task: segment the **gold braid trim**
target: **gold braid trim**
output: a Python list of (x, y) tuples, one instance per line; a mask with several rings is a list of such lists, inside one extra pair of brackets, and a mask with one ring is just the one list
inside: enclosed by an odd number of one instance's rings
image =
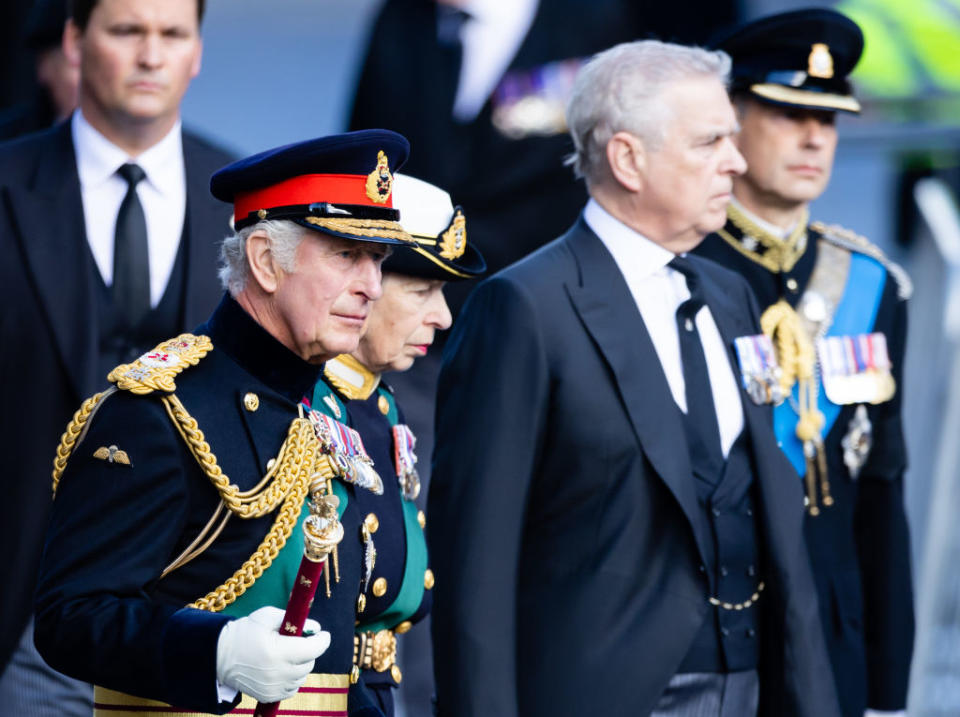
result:
[(269, 482), (268, 488), (261, 490), (241, 491), (221, 469), (196, 421), (189, 413), (174, 393), (161, 398), (175, 426), (203, 471), (217, 490), (228, 510), (243, 519), (259, 518), (273, 511), (296, 485), (302, 472), (309, 468), (312, 475), (318, 449), (318, 443), (309, 420), (301, 418), (293, 419), (287, 437), (280, 449), (274, 465), (257, 487)]
[(798, 315), (786, 301), (781, 300), (766, 309), (761, 317), (761, 330), (773, 341), (781, 371), (780, 385), (785, 395), (789, 395), (794, 384), (798, 382), (799, 408), (799, 419), (796, 430), (797, 436), (803, 441), (818, 440), (824, 423), (824, 417), (816, 407), (817, 393), (814, 375), (816, 357), (813, 344), (804, 331)]
[(190, 604), (190, 607), (217, 613), (234, 602), (256, 581), (271, 564), (286, 543), (298, 521), (305, 499), (315, 480), (326, 481), (335, 477), (327, 456), (319, 453), (319, 443), (315, 441), (305, 447), (307, 461), (302, 461), (295, 486), (287, 497), (270, 530), (251, 557), (226, 581), (203, 597)]
[(152, 351), (144, 354), (130, 364), (122, 364), (113, 369), (107, 377), (108, 381), (116, 384), (119, 389), (129, 391), (137, 395), (146, 395), (158, 390), (172, 394), (176, 389), (174, 378), (189, 366), (196, 366), (199, 362), (213, 347), (212, 341), (205, 335), (196, 336), (185, 333), (160, 344)]
[(55, 499), (59, 483), (67, 464), (68, 460), (84, 431), (88, 420), (92, 416), (101, 400), (111, 393), (113, 389), (98, 393), (84, 401), (81, 406), (76, 412), (61, 437), (61, 441), (57, 448), (53, 464), (52, 479), (52, 492)]
[(798, 398), (796, 408), (798, 419), (795, 431), (803, 446), (806, 463), (805, 479), (807, 494), (807, 508), (813, 517), (820, 513), (816, 497), (816, 479), (819, 474), (824, 505), (829, 506), (833, 503), (829, 490), (821, 433), (825, 423), (825, 417), (817, 408), (818, 389), (815, 375), (816, 357), (814, 346), (804, 329), (800, 318), (789, 304), (782, 299), (764, 311), (761, 317), (761, 330), (772, 340), (782, 372), (780, 383), (784, 394), (789, 396), (794, 384), (798, 385)]
[(756, 238), (766, 250), (762, 253), (746, 248), (741, 240), (737, 239), (724, 229), (720, 229), (717, 233), (734, 249), (773, 273), (788, 272), (794, 267), (806, 248), (806, 243), (802, 241), (805, 234), (810, 212), (806, 209), (795, 227), (786, 239), (778, 237), (755, 222), (742, 211), (731, 203), (727, 208), (727, 217), (743, 234)]
[(415, 244), (416, 242), (410, 234), (401, 228), (397, 222), (382, 220), (370, 220), (330, 218), (308, 216), (304, 219), (309, 223), (320, 227), (343, 233), (369, 237), (379, 237), (398, 240), (409, 243)]
[[(175, 425), (203, 471), (217, 490), (223, 503), (231, 513), (245, 519), (261, 517), (274, 510), (283, 501), (272, 527), (256, 550), (230, 578), (205, 596), (190, 605), (195, 608), (215, 612), (222, 610), (245, 592), (270, 566), (296, 526), (307, 494), (336, 476), (327, 455), (322, 453), (311, 422), (303, 418), (294, 418), (273, 467), (255, 489), (243, 492), (223, 473), (195, 421), (175, 395), (171, 393), (162, 400)], [(267, 489), (258, 490), (266, 482)]]

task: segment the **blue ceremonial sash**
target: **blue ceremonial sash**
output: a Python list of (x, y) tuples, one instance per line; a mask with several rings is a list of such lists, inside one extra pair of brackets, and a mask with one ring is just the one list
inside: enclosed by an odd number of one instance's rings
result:
[[(843, 295), (826, 336), (842, 336), (869, 333), (874, 325), (886, 282), (886, 270), (879, 262), (863, 254), (852, 252), (851, 262)], [(802, 443), (796, 435), (797, 415), (789, 401), (785, 401), (774, 408), (774, 430), (781, 448), (801, 477), (805, 476), (806, 466)], [(822, 388), (818, 392), (818, 407), (825, 420), (821, 435), (826, 437), (840, 413), (841, 406), (830, 402)], [(795, 384), (791, 394), (795, 403), (798, 399), (798, 388)]]

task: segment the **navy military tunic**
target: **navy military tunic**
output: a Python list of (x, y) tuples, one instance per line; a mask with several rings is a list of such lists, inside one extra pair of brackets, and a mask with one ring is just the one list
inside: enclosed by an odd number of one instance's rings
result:
[[(271, 527), (277, 512), (251, 520), (232, 516), (216, 540), (196, 558), (161, 578), (164, 568), (190, 544), (214, 514), (220, 498), (169, 417), (158, 392), (142, 397), (120, 390), (102, 402), (69, 460), (56, 493), (36, 597), (36, 642), (42, 655), (56, 670), (114, 690), (202, 712), (225, 713), (237, 704), (217, 699), (216, 650), (221, 627), (231, 616), (186, 606), (222, 584), (252, 555)], [(176, 376), (176, 395), (196, 421), (225, 475), (242, 490), (252, 489), (266, 473), (299, 413), (297, 404), (312, 388), (320, 372), (276, 341), (232, 299), (226, 296), (207, 323), (196, 330), (212, 340), (213, 348), (199, 363)], [(330, 598), (320, 586), (309, 615), (331, 634), (331, 646), (316, 662), (314, 672), (346, 676), (352, 667), (355, 607), (362, 566), (362, 545), (354, 528), (360, 523), (342, 485), (337, 490), (346, 535), (338, 547), (340, 580), (332, 585)], [(303, 547), (294, 534), (268, 570), (226, 612), (244, 615), (268, 603), (284, 608)], [(126, 453), (129, 463), (102, 460), (93, 454), (110, 445)]]
[(874, 290), (878, 299), (871, 324), (871, 308), (860, 293), (844, 292), (843, 302), (858, 301), (864, 305), (844, 306), (864, 318), (858, 333), (880, 332), (885, 336), (897, 390), (891, 401), (864, 407), (872, 428), (872, 445), (856, 477), (844, 461), (843, 439), (854, 429), (857, 405), (844, 405), (823, 438), (833, 506), (821, 506), (819, 515), (806, 517), (805, 532), (820, 603), (821, 616), (837, 688), (845, 717), (862, 717), (864, 709), (897, 710), (905, 706), (914, 631), (908, 528), (903, 505), (903, 474), (907, 463), (901, 419), (902, 382), (906, 332), (906, 303), (899, 269), (880, 259), (865, 242), (861, 251), (837, 245), (834, 240), (824, 238), (822, 225), (807, 226), (807, 242), (791, 268), (781, 272), (770, 271), (753, 258), (755, 242), (743, 242), (744, 232), (731, 219), (722, 230), (740, 245), (736, 247), (716, 233), (708, 236), (694, 251), (742, 274), (750, 283), (762, 310), (783, 299), (796, 309), (809, 286), (823, 241), (858, 257), (861, 262), (873, 265), (873, 275), (880, 278), (877, 286), (856, 288)]

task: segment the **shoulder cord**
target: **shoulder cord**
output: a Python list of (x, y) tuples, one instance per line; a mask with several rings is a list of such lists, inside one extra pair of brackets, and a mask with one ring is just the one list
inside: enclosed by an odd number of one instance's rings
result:
[[(246, 519), (262, 517), (283, 504), (272, 526), (254, 553), (229, 579), (202, 598), (192, 603), (191, 607), (216, 612), (231, 604), (251, 586), (271, 564), (285, 544), (297, 523), (305, 500), (312, 487), (322, 486), (335, 475), (327, 455), (322, 453), (310, 421), (303, 418), (294, 419), (274, 464), (257, 486), (247, 491), (240, 491), (221, 470), (197, 423), (173, 393), (161, 399), (175, 426), (203, 471), (220, 495), (221, 503), (200, 534), (163, 572), (163, 577), (196, 557), (209, 547), (220, 534), (231, 514)], [(88, 422), (98, 405), (110, 392), (98, 393), (84, 402), (74, 416), (63, 435), (54, 460), (53, 489), (55, 494), (67, 462)], [(228, 510), (213, 533), (209, 534), (224, 506)], [(195, 547), (205, 538), (202, 546)]]

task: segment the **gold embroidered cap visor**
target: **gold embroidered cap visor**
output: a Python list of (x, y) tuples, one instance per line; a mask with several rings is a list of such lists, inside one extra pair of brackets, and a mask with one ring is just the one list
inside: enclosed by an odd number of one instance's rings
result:
[(812, 8), (771, 15), (739, 26), (714, 41), (712, 46), (729, 54), (732, 60), (731, 91), (734, 95), (745, 92), (765, 103), (805, 109), (859, 113), (861, 108), (853, 93), (847, 78), (858, 62), (864, 47), (863, 35), (857, 24), (839, 12), (825, 8)]
[(234, 229), (239, 230), (263, 220), (289, 220), (307, 228), (347, 239), (392, 244), (413, 244), (414, 240), (399, 222), (399, 211), (393, 205), (393, 173), (405, 162), (409, 152), (409, 142), (399, 134), (386, 130), (364, 130), (314, 139), (269, 150), (233, 163), (219, 170), (211, 177), (211, 192), (215, 197), (234, 205)]
[(475, 278), (486, 272), (486, 262), (477, 247), (467, 241), (466, 222), (461, 207), (457, 206), (447, 228), (437, 236), (412, 234), (415, 245), (396, 249), (384, 262), (382, 271), (429, 279), (437, 279), (445, 281), (455, 281)]

